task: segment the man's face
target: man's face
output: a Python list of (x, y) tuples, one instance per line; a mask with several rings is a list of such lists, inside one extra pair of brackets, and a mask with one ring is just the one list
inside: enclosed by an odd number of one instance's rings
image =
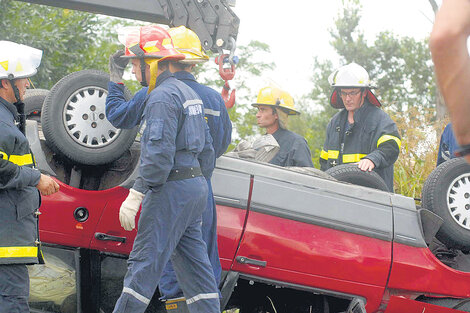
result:
[[(142, 80), (142, 74), (141, 70), (140, 65), (141, 60), (135, 58), (131, 60), (132, 66), (132, 72), (135, 76), (138, 81), (141, 82)], [(148, 84), (149, 80), (150, 72), (149, 67), (146, 63), (146, 80)]]
[[(10, 81), (6, 79), (2, 79), (1, 82), (3, 89), (2, 97), (6, 100), (11, 103), (13, 103), (17, 102), (17, 98), (16, 100), (15, 94)], [(22, 79), (17, 79), (13, 82), (17, 88), (19, 92), (20, 99), (24, 101), (24, 94), (25, 96), (26, 89), (30, 87), (30, 83), (28, 78), (20, 78)]]
[[(18, 89), (21, 101), (22, 100), (24, 100), (24, 96), (27, 88), (28, 89), (30, 87), (30, 83), (28, 78), (23, 78), (15, 80), (15, 84)], [(13, 101), (16, 102), (16, 101), (17, 100)]]
[(278, 118), (277, 114), (273, 113), (273, 108), (269, 106), (259, 105), (258, 107), (258, 111), (256, 115), (257, 121), (258, 126), (262, 128), (266, 128), (274, 125), (278, 122)]
[(351, 88), (349, 89), (341, 89), (339, 92), (341, 98), (347, 111), (351, 111), (354, 112), (361, 107), (364, 101), (365, 93), (366, 92), (361, 92), (361, 88)]

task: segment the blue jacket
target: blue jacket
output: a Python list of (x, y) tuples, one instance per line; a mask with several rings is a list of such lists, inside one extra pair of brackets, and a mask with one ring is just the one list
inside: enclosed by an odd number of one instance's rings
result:
[(279, 151), (269, 163), (285, 167), (288, 166), (309, 167), (313, 167), (310, 150), (306, 141), (303, 137), (291, 131), (280, 128), (272, 134), (280, 146)]
[(437, 167), (442, 163), (455, 157), (454, 153), (459, 147), (453, 132), (452, 127), (450, 122), (446, 126), (441, 136), (439, 147), (439, 150), (437, 158)]
[(215, 163), (214, 151), (212, 147), (212, 142), (207, 124), (204, 119), (202, 102), (195, 92), (186, 85), (175, 78), (168, 70), (158, 76), (155, 88), (146, 99), (142, 119), (144, 129), (141, 140), (140, 174), (135, 183), (133, 188), (140, 192), (145, 193), (150, 189), (155, 192), (166, 182), (171, 170), (192, 167), (200, 167), (206, 179), (210, 179)]
[[(198, 83), (192, 74), (185, 71), (181, 71), (173, 74), (176, 78), (182, 81), (194, 90), (203, 101), (205, 117), (209, 128), (213, 143), (213, 147), (215, 151), (216, 158), (220, 157), (227, 149), (231, 141), (232, 125), (225, 105), (221, 96), (213, 89)], [(147, 92), (148, 88), (143, 88), (135, 94), (131, 100), (127, 101), (124, 96), (124, 86), (111, 82), (108, 85), (108, 95), (106, 101), (106, 111), (107, 119), (117, 128), (124, 128), (131, 129), (140, 123), (145, 106), (144, 104), (147, 97)]]
[(40, 179), (40, 172), (33, 168), (34, 160), (27, 139), (15, 125), (18, 114), (15, 106), (0, 97), (0, 216), (0, 264), (35, 264), (43, 261), (42, 260), (39, 244), (38, 220), (35, 214), (40, 204), (40, 194), (36, 187)]
[(232, 125), (224, 102), (220, 94), (213, 89), (198, 83), (193, 75), (186, 71), (181, 71), (174, 73), (175, 77), (185, 83), (195, 91), (203, 101), (205, 118), (208, 124), (213, 141), (213, 145), (215, 152), (216, 158), (220, 157), (227, 149), (231, 142)]

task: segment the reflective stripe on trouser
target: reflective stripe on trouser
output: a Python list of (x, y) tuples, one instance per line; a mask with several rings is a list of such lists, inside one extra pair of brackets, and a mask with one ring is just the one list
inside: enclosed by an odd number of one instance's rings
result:
[(187, 299), (193, 299), (197, 300), (189, 305), (189, 312), (194, 313), (220, 313), (220, 306), (218, 296), (205, 298), (205, 295), (217, 294), (217, 287), (209, 261), (205, 245), (202, 239), (201, 228), (201, 216), (206, 207), (207, 195), (207, 184), (203, 176), (190, 179), (166, 182), (157, 193), (151, 191), (147, 192), (142, 205), (142, 210), (138, 224), (138, 232), (128, 262), (128, 270), (124, 279), (124, 289), (116, 304), (114, 312), (124, 312), (135, 313), (144, 312), (153, 295), (161, 277), (164, 267), (171, 257), (180, 285)]
[[(219, 285), (222, 271), (218, 252), (217, 239), (217, 216), (214, 198), (213, 199), (212, 188), (209, 179), (208, 183), (209, 191), (207, 206), (202, 216), (202, 237), (206, 245), (209, 258), (217, 285)], [(170, 262), (165, 266), (159, 286), (159, 290), (162, 295), (161, 299), (171, 299), (183, 297), (183, 293), (177, 282), (176, 275)]]
[(0, 265), (0, 313), (29, 313), (30, 311), (28, 303), (29, 293), (29, 277), (26, 265), (14, 264), (16, 265)]

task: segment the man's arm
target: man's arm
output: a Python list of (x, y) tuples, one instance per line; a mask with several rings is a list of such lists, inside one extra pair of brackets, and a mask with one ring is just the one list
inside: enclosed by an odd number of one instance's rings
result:
[[(397, 160), (400, 151), (401, 141), (396, 125), (387, 114), (383, 114), (381, 119), (378, 124), (378, 128), (375, 135), (374, 141), (376, 144), (376, 149), (371, 152), (363, 159), (359, 163), (359, 167), (363, 170), (371, 170), (374, 168), (382, 168), (390, 166)], [(362, 164), (368, 162), (369, 160), (373, 162), (372, 168), (366, 166), (368, 164)]]
[(220, 142), (214, 142), (213, 144), (216, 156), (216, 158), (220, 157), (224, 153), (226, 152), (231, 142), (232, 124), (223, 100), (219, 94), (220, 115), (221, 127), (220, 126), (221, 135), (219, 138)]
[(199, 154), (198, 159), (204, 177), (208, 180), (211, 178), (215, 165), (215, 154), (213, 146), (212, 138), (210, 134), (209, 128), (206, 123), (205, 128), (205, 142), (204, 146), (203, 151)]
[[(436, 75), (439, 87), (449, 111), (454, 131), (456, 138), (460, 145), (465, 145), (470, 144), (470, 72), (470, 59), (467, 46), (467, 39), (470, 34), (470, 1), (466, 0), (444, 0), (440, 9), (437, 14), (430, 39), (430, 48), (435, 68)], [(470, 156), (467, 156), (467, 161), (470, 161)]]
[(113, 82), (109, 82), (108, 87), (108, 95), (106, 99), (106, 116), (113, 126), (117, 128), (130, 129), (134, 127), (140, 123), (145, 106), (145, 102), (148, 88), (146, 87), (137, 92), (131, 100), (127, 101), (124, 96), (124, 85), (118, 84)]

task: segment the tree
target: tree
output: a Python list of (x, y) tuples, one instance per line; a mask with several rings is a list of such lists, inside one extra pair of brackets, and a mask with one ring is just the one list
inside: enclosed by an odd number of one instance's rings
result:
[(0, 24), (3, 39), (31, 46), (43, 50), (43, 58), (37, 75), (33, 77), (33, 83), (38, 88), (50, 89), (56, 82), (69, 73), (88, 68), (107, 70), (108, 57), (118, 46), (112, 42), (117, 42), (114, 28), (118, 25), (125, 25), (129, 23), (124, 20), (115, 19), (82, 12), (8, 0), (0, 0)]

